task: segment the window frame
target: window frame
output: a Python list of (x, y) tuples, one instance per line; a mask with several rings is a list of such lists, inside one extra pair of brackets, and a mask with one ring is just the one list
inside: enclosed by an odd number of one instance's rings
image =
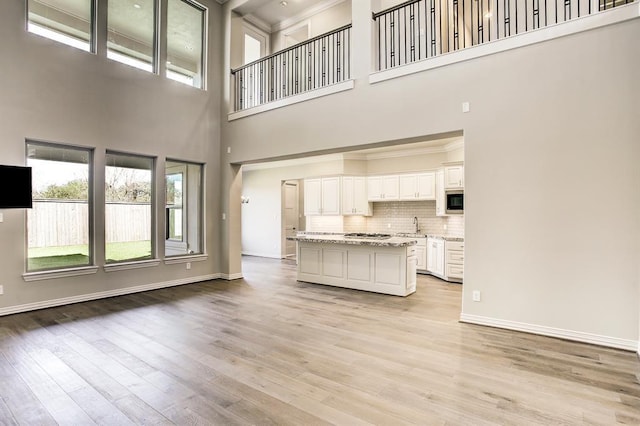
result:
[[(197, 257), (206, 256), (205, 243), (205, 231), (204, 227), (205, 211), (205, 163), (177, 159), (175, 158), (165, 158), (164, 180), (164, 188), (163, 207), (165, 212), (164, 216), (165, 224), (164, 222), (163, 232), (165, 244), (164, 258), (170, 261), (176, 259), (188, 257)], [(198, 233), (197, 238), (199, 246), (199, 251), (194, 253), (174, 254), (167, 254), (167, 249), (166, 245), (169, 240), (177, 243), (180, 241), (169, 238), (168, 232), (170, 224), (168, 216), (169, 208), (167, 204), (167, 163), (178, 163), (184, 167), (187, 172), (184, 176), (183, 185), (183, 190), (182, 209), (184, 229), (182, 242), (187, 243), (187, 250), (189, 250), (189, 226), (190, 222), (189, 217), (191, 214), (188, 206), (190, 197), (193, 190), (189, 185), (189, 166), (195, 166), (199, 168), (199, 186), (197, 194), (198, 204), (198, 209), (196, 213), (198, 225)]]
[(165, 20), (165, 25), (163, 29), (163, 35), (165, 36), (166, 44), (165, 43), (166, 51), (164, 68), (164, 78), (168, 80), (177, 81), (185, 85), (205, 91), (208, 91), (208, 57), (209, 21), (209, 8), (198, 2), (193, 0), (175, 0), (186, 4), (198, 10), (202, 13), (202, 20), (201, 49), (200, 53), (201, 67), (201, 82), (199, 86), (189, 85), (174, 78), (168, 77), (168, 72), (172, 72), (175, 74), (181, 74), (168, 68), (168, 58), (169, 54), (168, 50), (169, 28), (169, 16), (168, 9), (170, 0), (167, 0), (167, 16)]
[[(151, 0), (153, 4), (153, 30), (152, 47), (151, 70), (146, 70), (141, 66), (134, 65), (122, 60), (116, 59), (117, 56), (121, 56), (146, 64), (146, 63), (136, 58), (132, 57), (114, 49), (109, 49), (109, 3), (107, 2), (105, 21), (106, 26), (105, 55), (109, 60), (116, 62), (153, 74), (158, 75), (160, 71), (159, 62), (160, 64), (160, 38), (159, 34), (162, 29), (160, 17), (161, 11), (160, 2), (164, 0)], [(110, 53), (115, 54), (115, 57), (110, 55)], [(97, 0), (91, 0), (95, 2)]]
[(88, 261), (86, 265), (72, 265), (55, 268), (29, 270), (29, 263), (29, 229), (28, 212), (25, 210), (25, 260), (24, 267), (25, 272), (23, 276), (26, 281), (49, 278), (49, 277), (81, 275), (95, 273), (97, 269), (95, 258), (95, 203), (94, 170), (95, 148), (86, 146), (45, 141), (33, 139), (25, 139), (25, 164), (28, 164), (29, 154), (29, 146), (32, 145), (61, 149), (81, 151), (85, 151), (88, 155), (87, 170), (87, 224), (88, 240), (87, 244), (88, 256)]
[[(158, 162), (157, 156), (116, 150), (112, 150), (106, 149), (105, 154), (103, 187), (104, 193), (104, 209), (103, 213), (104, 223), (104, 268), (106, 272), (117, 270), (149, 266), (156, 266), (160, 261), (158, 257), (157, 246), (157, 196), (156, 192), (157, 180), (157, 175), (156, 170)], [(114, 167), (109, 165), (107, 160), (109, 155), (144, 158), (151, 160), (150, 201), (150, 257), (142, 259), (126, 259), (119, 261), (108, 262), (107, 256), (107, 232), (106, 209), (107, 202), (106, 185), (107, 184), (106, 173), (107, 167)]]
[[(65, 45), (92, 54), (97, 54), (97, 32), (98, 10), (97, 0), (89, 0), (90, 4), (89, 40), (88, 44), (90, 48), (87, 50), (69, 43), (49, 37), (40, 33), (32, 31), (29, 28), (31, 21), (29, 17), (30, 9), (30, 4), (35, 0), (25, 0), (25, 29), (27, 33), (33, 34), (39, 37), (42, 37), (60, 44)], [(60, 32), (52, 30), (39, 24), (34, 22), (34, 25), (45, 30), (53, 32), (76, 41), (80, 41), (80, 39), (66, 35)]]

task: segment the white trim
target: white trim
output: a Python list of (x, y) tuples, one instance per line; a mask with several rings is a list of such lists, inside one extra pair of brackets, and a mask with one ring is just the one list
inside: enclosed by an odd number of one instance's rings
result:
[(328, 1), (321, 2), (303, 11), (297, 15), (295, 15), (271, 26), (271, 33), (276, 32), (290, 27), (303, 20), (308, 19), (320, 13), (345, 1), (346, 0), (326, 0)]
[(160, 259), (153, 259), (149, 260), (129, 262), (125, 262), (109, 264), (104, 265), (103, 268), (105, 272), (111, 272), (118, 271), (135, 269), (158, 266), (161, 263)]
[(85, 275), (96, 274), (99, 268), (98, 266), (89, 266), (85, 267), (82, 267), (53, 270), (37, 272), (27, 272), (22, 275), (23, 279), (27, 282), (43, 280), (62, 278)]
[(190, 255), (180, 256), (165, 258), (164, 263), (167, 265), (194, 262), (206, 261), (208, 258), (208, 254), (202, 254), (198, 255)]
[(518, 322), (475, 315), (461, 313), (460, 318), (461, 322), (488, 326), (518, 331), (564, 339), (620, 349), (635, 351), (640, 347), (638, 341), (588, 333), (545, 326)]
[(228, 113), (228, 121), (232, 121), (256, 114), (272, 110), (317, 98), (352, 89), (354, 88), (354, 80), (349, 80), (335, 84), (318, 89), (296, 95), (244, 110)]
[(201, 276), (192, 277), (169, 281), (142, 285), (87, 294), (56, 299), (13, 306), (0, 308), (0, 316), (48, 308), (106, 298), (153, 290), (157, 289), (218, 279), (222, 276), (219, 273)]
[(259, 257), (277, 259), (282, 259), (282, 256), (277, 254), (269, 253), (263, 253), (249, 252), (243, 251), (241, 254), (244, 256), (248, 256)]
[(371, 73), (369, 77), (369, 83), (372, 84), (407, 75), (489, 55), (577, 33), (637, 18), (640, 16), (640, 2), (635, 2), (590, 15), (506, 38), (485, 43), (454, 52), (386, 70)]
[(284, 160), (277, 160), (261, 163), (257, 163), (243, 164), (243, 171), (248, 171), (268, 169), (292, 166), (296, 166), (304, 164), (315, 164), (321, 162), (339, 161), (344, 159), (344, 154), (326, 154), (328, 155), (310, 156)]
[(220, 279), (224, 279), (229, 281), (233, 280), (242, 279), (243, 277), (242, 273), (228, 274), (221, 273), (220, 275)]
[(271, 27), (268, 23), (254, 15), (250, 13), (242, 16), (245, 21), (253, 26), (253, 27), (262, 31), (268, 35), (271, 31)]

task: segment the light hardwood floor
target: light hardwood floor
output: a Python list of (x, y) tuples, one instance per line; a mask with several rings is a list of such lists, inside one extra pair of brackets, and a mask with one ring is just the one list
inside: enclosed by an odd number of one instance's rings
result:
[(246, 257), (243, 281), (212, 281), (10, 316), (0, 318), (0, 424), (44, 425), (49, 424), (247, 424), (270, 425), (452, 424), (471, 425), (494, 424), (640, 424), (640, 365), (634, 353), (526, 334), (459, 323), (461, 286), (419, 275), (417, 293), (404, 298), (295, 282), (295, 266), (292, 262)]

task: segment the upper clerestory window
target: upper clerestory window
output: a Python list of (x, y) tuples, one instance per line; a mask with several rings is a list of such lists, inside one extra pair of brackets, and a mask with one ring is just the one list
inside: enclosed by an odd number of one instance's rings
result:
[(28, 0), (28, 31), (88, 52), (94, 52), (93, 44), (93, 20), (95, 4), (94, 0)]
[(206, 27), (206, 9), (191, 0), (169, 0), (167, 14), (167, 50), (166, 77), (179, 82), (199, 88), (204, 89), (205, 85), (204, 77), (205, 73)]
[(109, 0), (108, 4), (107, 29), (108, 33), (107, 44), (107, 58), (150, 72), (155, 72), (156, 42), (156, 12), (157, 2), (153, 0)]

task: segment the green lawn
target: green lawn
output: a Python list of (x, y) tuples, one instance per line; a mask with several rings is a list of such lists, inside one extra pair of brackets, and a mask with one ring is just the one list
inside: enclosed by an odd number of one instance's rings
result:
[[(75, 246), (66, 246), (33, 248), (29, 248), (28, 270), (31, 271), (79, 266), (85, 266), (89, 264), (88, 249), (88, 245), (77, 245)], [(107, 263), (111, 263), (125, 261), (142, 260), (151, 258), (151, 241), (139, 241), (115, 243), (108, 243), (106, 246), (106, 253)]]

